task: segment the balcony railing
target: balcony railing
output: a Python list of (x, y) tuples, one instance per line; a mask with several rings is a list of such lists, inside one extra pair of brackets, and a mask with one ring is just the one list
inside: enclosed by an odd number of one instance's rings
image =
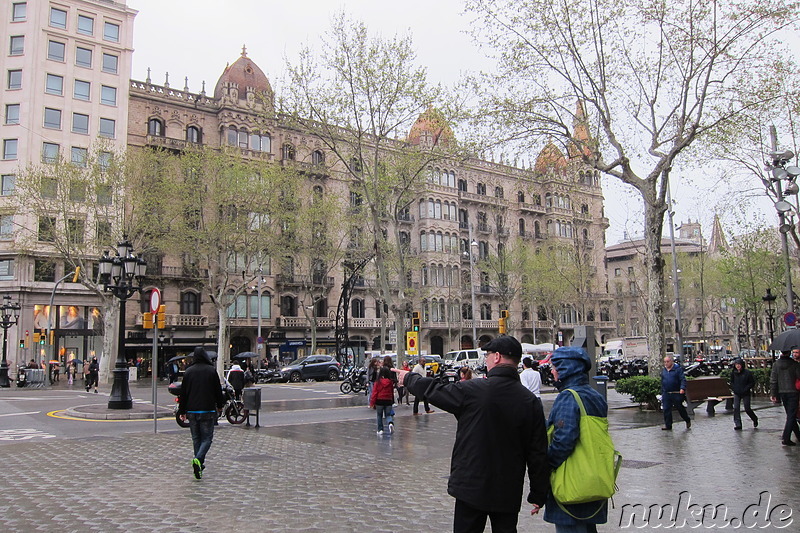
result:
[(316, 286), (321, 286), (332, 287), (334, 284), (334, 278), (330, 276), (312, 275), (292, 275), (280, 274), (276, 276), (276, 283), (280, 285), (289, 286), (307, 286), (311, 285)]
[[(169, 314), (165, 314), (165, 327), (172, 327), (195, 328), (206, 327), (208, 324), (208, 317), (205, 315), (170, 314)], [(142, 313), (137, 313), (136, 318), (136, 326), (142, 326), (143, 322)]]

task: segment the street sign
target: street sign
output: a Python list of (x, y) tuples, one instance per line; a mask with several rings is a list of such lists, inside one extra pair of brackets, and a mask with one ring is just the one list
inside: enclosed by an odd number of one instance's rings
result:
[(263, 344), (264, 342), (264, 338), (262, 337), (258, 337), (257, 339), (257, 343), (259, 344)]
[(150, 301), (150, 309), (153, 314), (157, 314), (159, 310), (161, 303), (161, 294), (159, 289), (155, 288), (151, 290)]
[(418, 355), (418, 339), (419, 333), (414, 331), (406, 332), (406, 342), (407, 340), (406, 350), (409, 355)]
[(797, 323), (797, 317), (795, 313), (791, 312), (786, 312), (783, 316), (784, 323), (788, 326), (795, 326)]

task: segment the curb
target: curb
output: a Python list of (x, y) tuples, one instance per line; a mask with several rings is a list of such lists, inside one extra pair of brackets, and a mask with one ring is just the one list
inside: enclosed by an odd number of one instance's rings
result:
[[(153, 420), (153, 411), (152, 404), (142, 404), (134, 403), (132, 409), (126, 410), (117, 410), (109, 409), (104, 405), (92, 404), (72, 407), (64, 410), (64, 414), (71, 417), (92, 420)], [(157, 418), (168, 417), (172, 415), (172, 410), (161, 407), (157, 407)]]

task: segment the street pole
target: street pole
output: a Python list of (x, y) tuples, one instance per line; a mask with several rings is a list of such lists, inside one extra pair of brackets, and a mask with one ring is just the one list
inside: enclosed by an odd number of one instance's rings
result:
[[(779, 229), (782, 251), (784, 259), (784, 266), (786, 274), (786, 292), (787, 312), (794, 312), (794, 294), (792, 285), (790, 256), (789, 255), (786, 220), (785, 212), (778, 209)], [(772, 152), (777, 152), (777, 132), (775, 126), (773, 125), (769, 127)], [(779, 202), (783, 200), (783, 193), (780, 179), (774, 180), (777, 194), (777, 199)]]
[(683, 339), (681, 329), (682, 325), (681, 318), (681, 309), (679, 291), (678, 268), (676, 251), (674, 230), (673, 209), (669, 182), (667, 179), (666, 188), (666, 195), (668, 210), (671, 247), (673, 282), (673, 288), (675, 304), (675, 329), (676, 331), (675, 338), (677, 346), (675, 352), (679, 357), (682, 364), (684, 363), (683, 358)]
[(478, 349), (478, 344), (476, 322), (476, 304), (475, 289), (474, 268), (475, 258), (472, 249), (474, 241), (473, 240), (473, 227), (472, 223), (469, 223), (469, 231), (468, 235), (469, 239), (468, 249), (470, 265), (470, 288), (471, 292), (472, 326), (473, 349)]
[(262, 281), (263, 273), (262, 269), (259, 269), (257, 284), (257, 296), (258, 300), (257, 305), (257, 348), (256, 352), (259, 354), (258, 368), (262, 368), (262, 356), (261, 352), (263, 347), (262, 336)]
[(157, 368), (159, 333), (157, 317), (153, 322), (153, 342), (151, 364), (152, 397), (153, 409), (154, 433), (157, 434), (157, 418), (158, 420), (157, 411)]

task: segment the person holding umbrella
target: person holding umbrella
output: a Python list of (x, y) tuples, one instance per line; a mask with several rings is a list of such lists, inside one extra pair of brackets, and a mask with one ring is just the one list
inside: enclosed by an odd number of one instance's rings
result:
[(791, 440), (792, 432), (800, 441), (800, 431), (797, 425), (798, 400), (800, 396), (796, 387), (796, 382), (800, 375), (800, 364), (792, 359), (789, 351), (785, 350), (773, 365), (770, 378), (770, 394), (772, 402), (776, 404), (781, 403), (786, 413), (786, 420), (782, 434), (782, 446), (794, 446), (797, 444)]

